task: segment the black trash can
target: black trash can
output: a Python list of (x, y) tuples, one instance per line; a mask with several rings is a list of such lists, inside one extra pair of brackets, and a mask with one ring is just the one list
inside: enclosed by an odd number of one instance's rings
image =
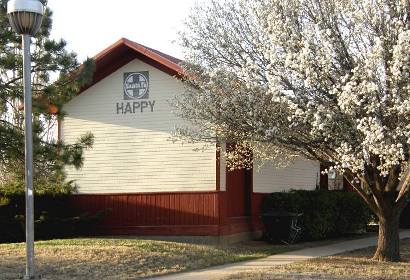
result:
[(298, 225), (300, 218), (303, 214), (301, 213), (293, 213), (281, 210), (276, 210), (274, 211), (270, 211), (261, 215), (265, 228), (265, 237), (269, 242), (273, 243), (277, 243), (281, 242), (286, 244), (290, 244), (294, 243), (299, 240), (301, 234), (302, 228)]
[(402, 211), (400, 219), (400, 228), (410, 229), (410, 204), (408, 204), (406, 208)]

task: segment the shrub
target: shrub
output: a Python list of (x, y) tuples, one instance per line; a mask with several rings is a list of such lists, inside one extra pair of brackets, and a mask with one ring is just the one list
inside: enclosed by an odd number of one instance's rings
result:
[[(102, 210), (93, 216), (87, 213), (82, 213), (75, 209), (70, 202), (70, 197), (74, 190), (71, 184), (57, 185), (49, 182), (40, 186), (36, 181), (34, 201), (35, 225), (35, 236), (36, 240), (43, 239), (78, 236), (83, 235), (91, 230), (89, 229), (106, 214), (107, 210)], [(0, 242), (17, 242), (25, 240), (25, 204), (24, 183), (17, 181), (11, 181), (4, 184), (0, 185)]]
[(272, 193), (265, 198), (262, 205), (264, 213), (274, 210), (282, 210), (299, 213), (303, 213), (301, 220), (301, 225), (303, 229), (302, 238), (305, 240), (315, 240), (333, 237), (342, 236), (348, 233), (364, 230), (371, 217), (371, 211), (356, 193), (340, 191), (317, 191), (293, 190), (286, 193), (284, 192)]
[[(65, 183), (59, 183), (48, 180), (42, 178), (36, 180), (33, 182), (34, 186), (34, 191), (35, 195), (57, 196), (66, 195), (70, 195), (76, 192), (76, 187), (73, 181), (63, 182)], [(25, 182), (23, 178), (14, 178), (4, 182), (0, 183), (0, 195), (7, 197), (7, 196), (24, 195), (25, 193)]]

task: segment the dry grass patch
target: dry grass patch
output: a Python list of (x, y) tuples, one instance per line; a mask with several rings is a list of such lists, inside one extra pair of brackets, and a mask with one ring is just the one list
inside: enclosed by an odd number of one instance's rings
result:
[[(37, 242), (35, 247), (37, 272), (42, 275), (42, 279), (51, 279), (55, 280), (66, 279), (139, 279), (144, 277), (174, 272), (203, 268), (210, 266), (262, 257), (295, 249), (299, 247), (274, 246), (267, 244), (258, 246), (246, 244), (239, 245), (232, 247), (222, 247), (207, 245), (196, 245), (192, 244), (146, 240), (98, 239), (76, 239), (41, 241)], [(0, 244), (0, 280), (19, 279), (24, 274), (25, 256), (24, 242), (15, 244)]]
[(410, 279), (410, 239), (405, 239), (401, 243), (402, 262), (395, 263), (381, 262), (377, 262), (370, 260), (375, 251), (375, 247), (371, 247), (334, 256), (315, 259), (309, 261), (274, 267), (267, 270), (249, 273), (243, 273), (229, 277), (228, 279), (276, 280), (311, 280), (315, 279), (328, 280), (406, 280)]

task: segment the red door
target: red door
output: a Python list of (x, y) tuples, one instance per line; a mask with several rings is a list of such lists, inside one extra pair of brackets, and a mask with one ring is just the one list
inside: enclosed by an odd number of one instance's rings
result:
[(227, 199), (227, 217), (234, 217), (249, 216), (251, 207), (250, 202), (252, 187), (251, 183), (252, 179), (251, 175), (253, 170), (239, 169), (241, 170), (227, 171), (226, 185)]

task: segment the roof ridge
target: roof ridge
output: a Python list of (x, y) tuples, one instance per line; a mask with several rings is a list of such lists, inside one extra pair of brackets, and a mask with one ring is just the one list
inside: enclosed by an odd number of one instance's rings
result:
[(145, 62), (170, 75), (179, 78), (184, 77), (184, 71), (180, 64), (183, 61), (172, 56), (130, 40), (126, 38), (121, 38), (108, 47), (104, 49), (93, 57), (96, 65), (96, 70), (93, 76), (93, 80), (89, 85), (85, 86), (80, 90), (79, 94), (124, 65), (133, 59), (138, 57)]
[[(131, 47), (137, 47), (138, 51), (139, 51), (144, 54), (147, 54), (147, 51), (159, 56), (177, 65), (183, 61), (180, 59), (152, 48), (136, 42), (130, 40), (126, 38), (122, 38), (118, 41), (125, 43), (127, 45), (131, 45)], [(143, 53), (141, 49), (145, 50), (143, 51)]]
[(142, 45), (146, 48), (161, 55), (166, 57), (171, 60), (175, 62), (179, 62), (178, 63), (182, 62), (182, 59), (180, 59), (171, 55), (165, 53), (156, 49)]
[[(183, 62), (183, 60), (175, 57), (153, 48), (144, 45), (128, 39), (124, 37), (122, 37), (114, 43), (93, 56), (93, 59), (97, 60), (98, 59), (104, 56), (108, 53), (114, 48), (122, 44), (134, 46), (136, 45), (153, 53), (162, 57), (163, 58), (168, 60), (173, 63), (178, 65), (179, 63)], [(145, 54), (145, 52), (141, 52), (141, 50), (138, 50), (142, 53)]]

